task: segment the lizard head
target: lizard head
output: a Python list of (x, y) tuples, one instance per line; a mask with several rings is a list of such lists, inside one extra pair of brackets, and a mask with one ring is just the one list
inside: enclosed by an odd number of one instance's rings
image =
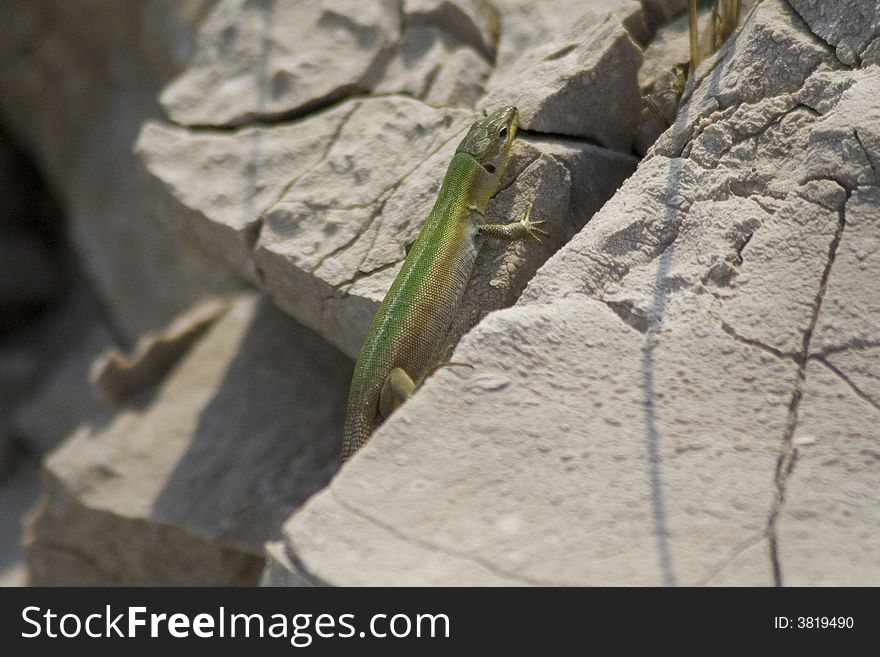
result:
[(457, 153), (465, 153), (473, 157), (485, 172), (483, 184), (486, 191), (485, 202), (495, 192), (503, 174), (508, 160), (510, 148), (518, 126), (520, 117), (517, 108), (511, 106), (499, 109), (476, 121), (458, 147)]

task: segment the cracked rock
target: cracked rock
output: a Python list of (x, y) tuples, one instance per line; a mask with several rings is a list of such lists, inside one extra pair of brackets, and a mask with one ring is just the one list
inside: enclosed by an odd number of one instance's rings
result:
[[(510, 68), (524, 51), (556, 39), (570, 30), (573, 22), (585, 15), (592, 16), (594, 21), (605, 15), (611, 15), (626, 28), (637, 43), (644, 44), (650, 39), (651, 31), (642, 4), (634, 0), (549, 0), (539, 3), (527, 0), (506, 0), (498, 3), (501, 27), (497, 59), (498, 68)], [(681, 3), (685, 0), (673, 0)]]
[(199, 27), (193, 58), (181, 75), (162, 91), (161, 102), (172, 120), (183, 125), (237, 125), (256, 119), (269, 119), (286, 114), (303, 113), (313, 107), (340, 99), (352, 93), (368, 91), (385, 65), (399, 36), (398, 3), (391, 0), (367, 3), (309, 0), (294, 3), (254, 2), (247, 0), (220, 0)]
[(491, 79), (486, 97), (480, 103), (480, 107), (491, 108), (506, 105), (517, 105), (522, 115), (521, 127), (529, 130), (590, 139), (610, 148), (628, 152), (632, 144), (640, 113), (640, 98), (637, 75), (642, 61), (641, 51), (614, 14), (595, 15), (587, 12), (566, 34), (526, 50), (512, 65), (498, 71)]
[[(260, 230), (262, 213), (276, 201), (290, 184), (317, 164), (343, 122), (351, 111), (351, 107), (340, 107), (294, 124), (241, 129), (230, 133), (217, 131), (192, 131), (164, 123), (147, 122), (141, 131), (137, 145), (137, 151), (144, 165), (157, 182), (155, 206), (163, 221), (193, 236), (252, 282), (258, 281), (251, 253)], [(210, 180), (213, 184), (203, 185), (201, 180)]]
[[(880, 338), (880, 296), (874, 283), (880, 279), (880, 186), (856, 187), (845, 206), (845, 225), (829, 278), (821, 311), (817, 323), (812, 347), (814, 351), (835, 350), (841, 347), (867, 345), (878, 342)], [(879, 142), (874, 153), (880, 154)], [(879, 117), (875, 126), (880, 127)]]
[(255, 584), (262, 568), (262, 542), (277, 535), (282, 521), (311, 494), (326, 484), (336, 469), (350, 363), (318, 337), (280, 314), (266, 299), (241, 298), (184, 357), (165, 381), (135, 398), (131, 405), (112, 416), (104, 415), (76, 433), (45, 461), (45, 488), (40, 510), (29, 526), (26, 552), (31, 584), (220, 584)]
[(845, 2), (835, 2), (829, 3), (822, 0), (788, 0), (790, 4), (809, 26), (813, 33), (824, 40), (835, 49), (836, 56), (844, 64), (850, 66), (858, 66), (868, 44), (880, 35), (880, 8), (875, 0), (849, 0)]
[(845, 381), (817, 361), (810, 361), (806, 373), (806, 382), (793, 441), (796, 452), (794, 469), (787, 479), (784, 502), (777, 526), (781, 572), (784, 584), (790, 586), (877, 586), (880, 580), (880, 466), (880, 406), (859, 398)]
[(343, 0), (306, 0), (294, 3), (251, 2), (246, 0), (221, 0), (199, 28), (194, 57), (183, 73), (162, 92), (162, 103), (173, 122), (189, 126), (238, 126), (247, 123), (302, 115), (350, 96), (368, 92), (406, 93), (439, 105), (466, 105), (481, 94), (494, 57), (497, 34), (497, 15), (487, 0), (384, 0), (366, 3)]
[[(303, 120), (260, 128), (245, 128), (234, 132), (196, 131), (149, 123), (139, 139), (139, 153), (160, 188), (155, 195), (168, 221), (226, 259), (241, 274), (265, 287), (287, 313), (319, 332), (346, 353), (355, 356), (377, 306), (433, 204), (454, 151), (475, 115), (472, 111), (436, 108), (407, 97), (390, 96), (352, 100)], [(492, 202), (487, 220), (504, 223), (518, 217), (533, 199), (535, 216), (550, 221), (553, 238), (542, 247), (532, 244), (488, 245), (476, 275), (484, 290), (471, 292), (461, 316), (467, 327), (487, 311), (512, 302), (540, 263), (583, 225), (635, 167), (634, 158), (579, 142), (526, 136), (516, 141), (512, 161), (498, 197)], [(224, 181), (215, 187), (196, 184), (194, 175)], [(528, 168), (525, 179), (515, 179)]]
[(434, 106), (470, 106), (484, 93), (484, 85), (492, 70), (491, 63), (475, 48), (460, 47), (460, 43), (446, 31), (432, 27), (412, 27), (407, 30), (395, 56), (389, 64), (385, 78), (374, 90), (378, 93), (402, 93), (422, 100)]
[[(697, 71), (678, 117), (623, 186), (580, 231), (539, 269), (514, 307), (490, 314), (462, 339), (451, 358), (474, 369), (441, 368), (377, 432), (329, 485), (286, 522), (283, 541), (272, 543), (265, 583), (396, 584), (593, 584), (772, 585), (782, 572), (782, 584), (850, 583), (875, 578), (877, 545), (876, 404), (876, 294), (871, 279), (876, 200), (874, 90), (875, 69), (848, 70), (785, 1), (765, 0), (749, 16), (738, 35)], [(792, 463), (787, 480), (778, 477), (777, 465)]]
[[(794, 365), (734, 341), (696, 316), (691, 324), (651, 340), (626, 325), (602, 303), (579, 296), (495, 312), (464, 338), (452, 359), (472, 364), (473, 371), (441, 370), (384, 425), (329, 486), (285, 525), (285, 553), (294, 554), (305, 574), (335, 584), (478, 584), (694, 584), (713, 573), (737, 544), (761, 534), (770, 502), (777, 440), (786, 420)], [(723, 352), (737, 386), (733, 389), (717, 375), (717, 354)], [(280, 561), (271, 561), (267, 577), (279, 577)], [(766, 584), (770, 577), (758, 575), (748, 583)]]
[[(831, 181), (814, 181), (790, 196), (762, 229), (757, 230), (741, 253), (743, 264), (739, 271), (738, 294), (724, 309), (724, 320), (739, 335), (769, 346), (781, 352), (794, 353), (801, 351), (804, 334), (812, 322), (817, 292), (839, 223), (839, 210), (844, 204), (844, 189)], [(805, 198), (810, 191), (820, 193), (839, 206), (830, 208)]]

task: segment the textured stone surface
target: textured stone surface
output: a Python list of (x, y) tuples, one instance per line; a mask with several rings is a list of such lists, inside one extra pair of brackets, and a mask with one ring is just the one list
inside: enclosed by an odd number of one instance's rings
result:
[[(157, 214), (166, 222), (191, 233), (216, 254), (224, 259), (250, 280), (257, 280), (251, 252), (259, 232), (261, 214), (276, 201), (290, 183), (320, 161), (327, 143), (347, 114), (343, 108), (294, 125), (268, 128), (246, 128), (232, 133), (212, 132), (194, 132), (159, 122), (146, 123), (138, 139), (137, 150), (147, 168), (160, 184), (155, 185)], [(211, 185), (197, 184), (202, 179), (214, 181)]]
[(809, 26), (812, 31), (834, 48), (837, 58), (844, 64), (849, 66), (858, 65), (863, 58), (863, 53), (870, 42), (880, 36), (880, 8), (876, 0), (848, 0), (844, 2), (827, 3), (820, 0), (788, 0), (790, 4)]
[(274, 544), (264, 583), (405, 584), (683, 584), (738, 585), (871, 583), (877, 578), (878, 491), (876, 467), (877, 294), (872, 275), (877, 210), (876, 67), (847, 68), (782, 0), (764, 0), (749, 17), (738, 36), (701, 67), (676, 120), (614, 197), (537, 272), (514, 308), (491, 314), (462, 340), (451, 359), (471, 363), (474, 370), (441, 369), (389, 420), (329, 485), (286, 523), (284, 542)]
[(283, 519), (308, 496), (325, 484), (335, 470), (350, 363), (312, 333), (292, 323), (264, 300), (244, 298), (219, 320), (183, 359), (161, 385), (135, 399), (134, 404), (83, 428), (46, 460), (44, 499), (28, 530), (27, 559), (32, 584), (254, 584), (261, 573), (263, 541), (276, 535)]
[(564, 35), (524, 51), (517, 60), (504, 69), (499, 69), (490, 81), (486, 97), (480, 103), (480, 107), (491, 108), (506, 105), (517, 105), (522, 115), (521, 127), (529, 130), (591, 139), (605, 146), (627, 152), (632, 144), (640, 110), (640, 100), (637, 76), (642, 60), (641, 51), (614, 14), (595, 15), (588, 12)]
[(390, 56), (392, 47), (399, 37), (398, 3), (388, 0), (366, 3), (305, 1), (294, 3), (254, 2), (243, 0), (223, 0), (214, 7), (199, 30), (194, 56), (184, 73), (162, 92), (162, 103), (172, 120), (185, 125), (236, 125), (255, 118), (270, 118), (289, 113), (301, 113), (311, 107), (336, 100), (352, 92), (369, 90)]
[[(645, 14), (642, 3), (632, 0), (548, 0), (538, 3), (527, 0), (503, 0), (498, 2), (501, 30), (498, 48), (497, 63), (500, 69), (509, 68), (527, 50), (556, 39), (570, 30), (572, 24), (587, 13), (596, 21), (609, 14), (627, 29), (637, 43), (646, 43), (651, 35), (651, 21)], [(658, 22), (666, 22), (658, 13)]]
[(880, 577), (880, 482), (880, 404), (863, 399), (845, 380), (816, 360), (811, 360), (806, 370), (806, 383), (798, 410), (797, 426), (792, 438), (794, 464), (785, 486), (785, 497), (778, 522), (779, 560), (783, 581), (790, 586), (878, 586)]
[[(157, 192), (169, 221), (193, 232), (206, 247), (221, 255), (243, 275), (263, 285), (287, 313), (316, 330), (350, 356), (356, 354), (374, 312), (434, 202), (449, 160), (475, 114), (471, 111), (435, 108), (419, 101), (398, 96), (352, 100), (303, 120), (264, 128), (245, 128), (229, 134), (211, 131), (194, 132), (161, 124), (148, 124), (140, 136), (138, 150), (160, 187)], [(634, 169), (635, 159), (580, 142), (530, 136), (517, 140), (503, 190), (491, 204), (487, 220), (504, 223), (519, 216), (533, 200), (534, 216), (548, 220), (553, 237), (544, 244), (487, 244), (462, 313), (462, 328), (472, 325), (484, 312), (511, 303), (543, 260), (579, 229)], [(217, 188), (196, 185), (194, 175), (224, 181)]]
[(172, 120), (183, 125), (240, 125), (245, 122), (299, 115), (355, 94), (373, 91), (384, 93), (404, 92), (440, 105), (467, 104), (479, 96), (490, 70), (497, 38), (497, 13), (487, 0), (418, 0), (369, 2), (306, 0), (294, 3), (250, 2), (243, 0), (223, 0), (216, 5), (199, 30), (195, 54), (187, 69), (162, 92), (162, 102)]
[[(648, 342), (604, 305), (581, 297), (546, 305), (517, 308), (493, 314), (463, 340), (453, 358), (474, 365), (474, 374), (442, 370), (384, 427), (327, 489), (287, 524), (288, 546), (312, 576), (338, 584), (576, 584), (699, 583), (727, 558), (736, 545), (761, 537), (770, 505), (777, 439), (785, 425), (794, 366), (735, 341), (698, 318), (686, 329)], [(735, 379), (747, 381), (729, 395), (727, 383), (717, 376), (715, 355), (725, 350)]]

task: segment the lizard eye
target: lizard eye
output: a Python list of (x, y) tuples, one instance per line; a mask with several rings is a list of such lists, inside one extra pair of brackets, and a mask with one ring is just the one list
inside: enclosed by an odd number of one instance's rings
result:
[(508, 132), (507, 127), (502, 127), (499, 132), (498, 134), (501, 139), (506, 139)]
[(491, 174), (494, 174), (496, 170), (495, 166), (491, 164), (485, 164), (484, 167), (487, 172)]

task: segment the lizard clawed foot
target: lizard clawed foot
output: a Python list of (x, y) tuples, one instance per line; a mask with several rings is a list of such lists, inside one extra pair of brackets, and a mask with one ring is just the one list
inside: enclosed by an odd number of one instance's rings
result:
[(535, 239), (539, 243), (543, 243), (539, 235), (549, 238), (550, 234), (537, 226), (546, 223), (546, 220), (532, 221), (530, 218), (533, 206), (533, 203), (529, 203), (525, 213), (519, 220), (518, 223), (522, 225), (523, 233)]

